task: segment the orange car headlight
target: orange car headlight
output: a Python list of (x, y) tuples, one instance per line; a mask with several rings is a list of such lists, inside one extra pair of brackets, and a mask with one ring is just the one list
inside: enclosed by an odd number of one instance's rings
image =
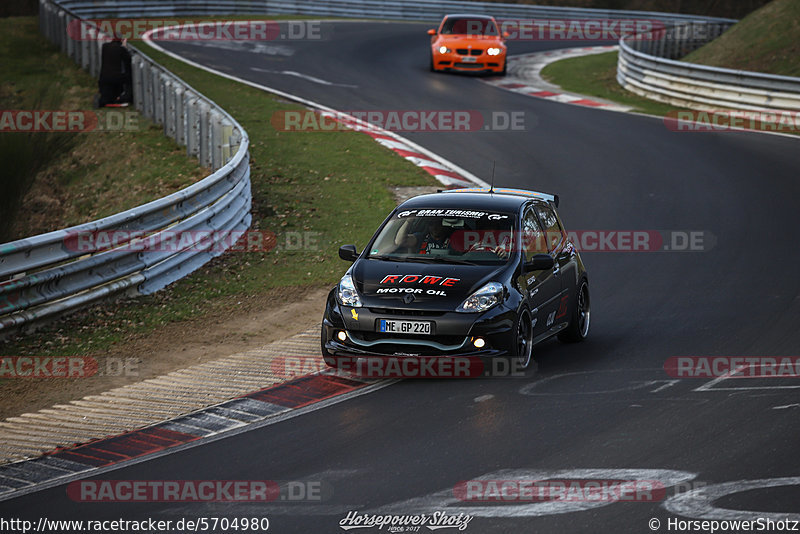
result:
[(450, 53), (453, 51), (445, 46), (441, 46), (438, 50), (440, 54)]
[(502, 49), (500, 48), (493, 47), (487, 49), (487, 54), (490, 56), (495, 56), (499, 55), (502, 51)]

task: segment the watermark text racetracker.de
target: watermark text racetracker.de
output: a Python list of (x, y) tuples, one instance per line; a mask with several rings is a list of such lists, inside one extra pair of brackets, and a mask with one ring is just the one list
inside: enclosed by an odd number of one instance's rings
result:
[(335, 373), (346, 378), (355, 375), (363, 378), (460, 379), (488, 377), (499, 378), (523, 378), (527, 376), (526, 371), (518, 362), (502, 358), (493, 358), (487, 361), (477, 357), (463, 356), (445, 358), (408, 353), (389, 356), (367, 356), (363, 357), (333, 356), (333, 370), (319, 356), (313, 356), (276, 358), (271, 362), (270, 370), (273, 375), (286, 380), (305, 375), (325, 371)]
[(287, 481), (269, 480), (80, 480), (68, 484), (66, 490), (67, 496), (74, 502), (113, 502), (117, 503), (156, 502), (266, 502), (318, 503), (330, 499), (333, 495), (333, 489), (331, 485), (320, 480)]
[(699, 111), (693, 110), (685, 110), (683, 111), (671, 111), (664, 117), (664, 124), (670, 131), (695, 133), (710, 132), (732, 132), (745, 130), (750, 131), (795, 134), (800, 133), (800, 112), (784, 110), (764, 110), (760, 111), (732, 110)]
[[(497, 19), (500, 29), (506, 39), (512, 41), (619, 41), (623, 36), (636, 35), (641, 39), (654, 39), (665, 34), (665, 26), (662, 21), (649, 19)], [(467, 33), (482, 34), (483, 24), (467, 21)]]
[(657, 502), (664, 500), (666, 493), (666, 486), (659, 480), (618, 480), (596, 479), (550, 479), (546, 480), (518, 479), (492, 480), (462, 480), (454, 486), (453, 493), (457, 499), (467, 502), (493, 502), (498, 503), (521, 502), (548, 502), (556, 500), (560, 502)]
[(134, 41), (142, 40), (149, 31), (151, 38), (160, 41), (245, 41), (250, 42), (288, 40), (320, 40), (324, 38), (321, 21), (309, 20), (278, 21), (272, 20), (194, 20), (173, 18), (171, 19), (99, 19), (73, 20), (67, 26), (67, 34), (73, 41), (101, 41), (113, 36), (122, 39)]
[(704, 356), (700, 357), (684, 356), (669, 357), (665, 362), (664, 369), (669, 376), (676, 378), (716, 378), (720, 377), (739, 378), (800, 378), (800, 357), (794, 356), (772, 356), (768, 357), (744, 356)]
[[(654, 252), (663, 251), (686, 252), (699, 252), (708, 251), (716, 245), (716, 236), (709, 231), (699, 230), (669, 230), (665, 231), (643, 230), (603, 230), (545, 231), (526, 231), (521, 236), (519, 244), (524, 252), (552, 250), (563, 242), (581, 252)], [(449, 244), (455, 251), (466, 252), (476, 249), (490, 249), (503, 248), (510, 253), (515, 245), (513, 233), (508, 230), (456, 230), (449, 236)]]
[(486, 131), (493, 132), (526, 131), (526, 115), (524, 111), (439, 110), (352, 110), (346, 111), (282, 110), (274, 112), (271, 117), (271, 124), (279, 132), (334, 132), (350, 130), (361, 131), (370, 131), (376, 129), (397, 132), (473, 132)]
[(139, 376), (139, 369), (140, 359), (133, 357), (122, 358), (118, 357), (60, 356), (0, 356), (0, 379), (47, 379), (60, 378), (73, 379), (106, 376)]
[(98, 132), (136, 132), (140, 130), (139, 114), (133, 111), (109, 110), (88, 111), (84, 110), (0, 110), (0, 133), (75, 133)]
[(62, 244), (67, 251), (89, 254), (112, 251), (116, 253), (143, 252), (159, 252), (176, 253), (191, 250), (221, 252), (268, 252), (274, 249), (289, 251), (316, 251), (321, 249), (323, 245), (322, 233), (315, 231), (286, 231), (279, 234), (266, 230), (207, 230), (164, 230), (153, 233), (137, 230), (94, 230), (69, 232)]
[[(511, 41), (612, 41), (617, 42), (624, 37), (633, 37), (640, 41), (660, 40), (668, 41), (693, 39), (702, 40), (713, 37), (714, 26), (707, 24), (666, 25), (663, 21), (654, 19), (554, 19), (497, 19), (499, 30), (504, 38)], [(468, 21), (466, 25), (466, 34), (479, 35), (492, 35), (493, 30), (476, 21)]]

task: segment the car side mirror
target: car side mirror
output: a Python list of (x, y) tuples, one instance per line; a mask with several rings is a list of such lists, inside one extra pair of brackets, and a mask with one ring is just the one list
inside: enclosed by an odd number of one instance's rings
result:
[(355, 246), (356, 245), (344, 245), (339, 248), (339, 257), (343, 260), (353, 262), (358, 259), (359, 255)]
[(537, 254), (530, 260), (525, 262), (524, 267), (525, 273), (529, 272), (550, 269), (554, 267), (554, 261), (553, 257), (548, 254)]
[(435, 33), (437, 33), (435, 29), (429, 29), (428, 31), (427, 29), (427, 34), (432, 36), (437, 34)]
[(503, 38), (508, 38), (510, 37), (510, 33), (507, 31), (503, 31), (502, 34)]

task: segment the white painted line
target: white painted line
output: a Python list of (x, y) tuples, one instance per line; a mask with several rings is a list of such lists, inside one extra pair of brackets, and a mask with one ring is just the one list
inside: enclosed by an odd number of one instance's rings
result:
[(251, 67), (251, 70), (259, 72), (284, 75), (297, 77), (315, 83), (328, 86), (334, 86), (352, 88), (357, 88), (357, 85), (336, 83), (294, 71), (280, 70), (282, 71), (276, 70), (264, 69), (256, 67)]
[(388, 148), (394, 150), (414, 151), (410, 146), (404, 143), (398, 141), (380, 138), (375, 138), (375, 141)]
[(448, 167), (432, 160), (427, 160), (419, 158), (412, 156), (407, 156), (406, 159), (411, 162), (420, 167), (425, 166), (443, 170), (450, 171)]
[(780, 377), (763, 377), (753, 376), (755, 377), (736, 376), (738, 372), (747, 368), (747, 365), (742, 365), (725, 374), (714, 379), (693, 390), (694, 392), (713, 391), (736, 391), (759, 390), (769, 390), (796, 389), (800, 388), (800, 384), (787, 386), (756, 386), (734, 387), (713, 387), (719, 383), (728, 380), (749, 380), (761, 378), (769, 378), (773, 380)]

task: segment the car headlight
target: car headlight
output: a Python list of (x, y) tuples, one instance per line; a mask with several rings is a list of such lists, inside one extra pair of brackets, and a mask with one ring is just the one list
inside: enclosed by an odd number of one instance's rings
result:
[(337, 297), (340, 304), (352, 307), (361, 307), (362, 303), (359, 296), (354, 283), (350, 274), (346, 273), (341, 279), (338, 286)]
[(439, 53), (443, 54), (452, 52), (451, 49), (450, 49), (445, 46), (441, 46), (439, 49)]
[(502, 284), (495, 282), (489, 282), (471, 295), (455, 310), (458, 312), (464, 312), (469, 313), (485, 311), (493, 307), (502, 301), (504, 289)]
[(491, 56), (496, 56), (500, 54), (502, 50), (501, 49), (501, 48), (492, 47), (487, 49), (487, 54)]

